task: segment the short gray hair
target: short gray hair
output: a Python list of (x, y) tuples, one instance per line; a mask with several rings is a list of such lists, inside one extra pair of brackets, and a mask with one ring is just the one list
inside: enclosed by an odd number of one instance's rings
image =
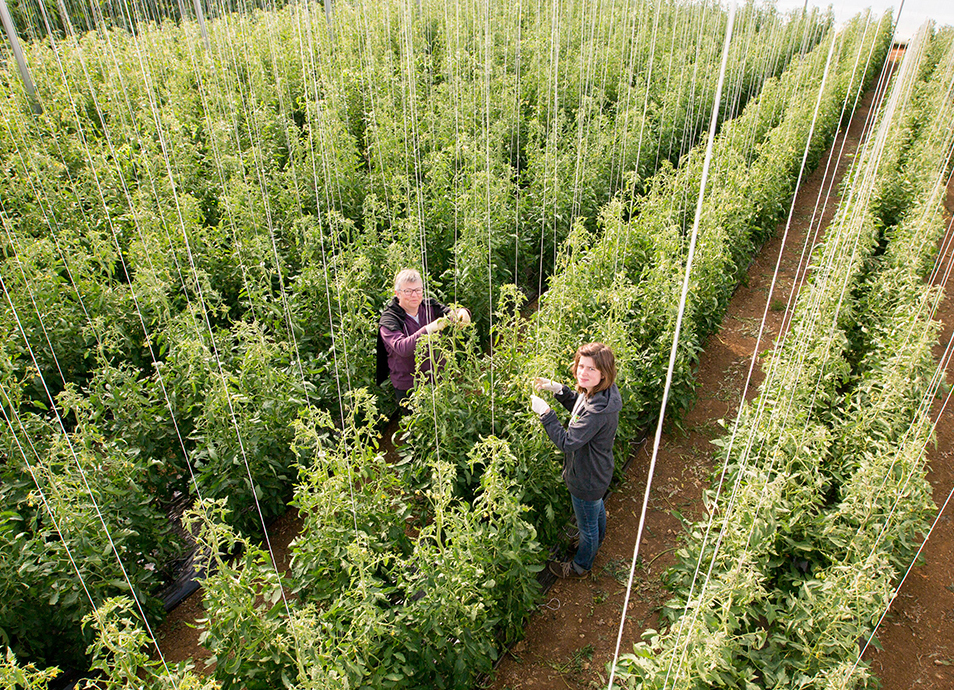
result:
[(421, 275), (418, 270), (409, 268), (407, 268), (400, 271), (396, 276), (394, 282), (394, 290), (396, 291), (400, 290), (403, 285), (409, 283), (423, 283)]

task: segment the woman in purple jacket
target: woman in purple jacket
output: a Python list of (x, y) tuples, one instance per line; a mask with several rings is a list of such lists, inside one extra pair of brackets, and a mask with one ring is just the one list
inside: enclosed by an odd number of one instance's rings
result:
[(421, 274), (415, 269), (404, 269), (397, 274), (394, 284), (394, 296), (384, 309), (379, 324), (377, 355), (377, 381), (380, 385), (389, 376), (395, 390), (397, 401), (400, 405), (413, 387), (416, 372), (426, 372), (432, 369), (431, 357), (415, 358), (416, 341), (424, 334), (440, 331), (451, 322), (470, 324), (470, 312), (465, 308), (451, 309), (431, 297), (425, 298)]
[(615, 357), (611, 349), (603, 343), (594, 342), (581, 346), (576, 352), (572, 369), (576, 384), (576, 389), (542, 378), (534, 378), (533, 385), (536, 391), (549, 390), (571, 414), (567, 429), (563, 428), (555, 412), (539, 397), (531, 395), (532, 409), (539, 415), (547, 435), (564, 454), (563, 479), (569, 489), (580, 535), (579, 545), (574, 559), (564, 562), (551, 562), (547, 568), (559, 578), (581, 578), (588, 575), (606, 532), (606, 515), (603, 499), (614, 473), (613, 447), (622, 403), (620, 393), (615, 383), (616, 373)]

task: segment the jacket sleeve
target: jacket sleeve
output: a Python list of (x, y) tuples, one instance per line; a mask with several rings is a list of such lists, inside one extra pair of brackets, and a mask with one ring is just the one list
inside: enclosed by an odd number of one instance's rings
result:
[(572, 412), (574, 406), (578, 397), (579, 393), (569, 388), (569, 387), (563, 383), (561, 391), (555, 394), (556, 400), (562, 404), (567, 411)]
[(392, 331), (382, 326), (379, 330), (382, 339), (387, 349), (402, 357), (408, 357), (413, 356), (417, 340), (425, 331), (425, 327), (422, 327), (412, 334), (405, 336), (403, 333)]
[(555, 413), (551, 410), (541, 416), (541, 421), (547, 434), (561, 452), (572, 452), (588, 444), (604, 425), (604, 418), (602, 414), (583, 411), (576, 423), (571, 423), (565, 431)]
[(441, 316), (448, 316), (451, 312), (451, 308), (435, 300), (433, 301), (435, 308), (439, 311)]

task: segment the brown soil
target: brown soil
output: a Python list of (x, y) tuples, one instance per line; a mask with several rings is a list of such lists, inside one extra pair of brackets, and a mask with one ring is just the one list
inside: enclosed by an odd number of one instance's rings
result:
[[(784, 245), (785, 223), (780, 225), (776, 238), (768, 242), (748, 270), (747, 282), (735, 293), (720, 331), (709, 338), (701, 355), (698, 373), (698, 399), (678, 430), (662, 435), (648, 508), (647, 521), (619, 652), (629, 652), (644, 630), (657, 626), (657, 609), (666, 597), (659, 575), (672, 564), (682, 526), (677, 514), (692, 522), (702, 518), (701, 497), (713, 469), (711, 440), (723, 435), (722, 423), (731, 423), (743, 393), (751, 400), (762, 377), (757, 363), (747, 389), (746, 379), (766, 303), (770, 305), (759, 349), (765, 351), (782, 331), (786, 303), (805, 268), (799, 264), (806, 241), (817, 242), (838, 205), (838, 184), (858, 146), (871, 101), (870, 93), (858, 110), (844, 140), (844, 153), (838, 158), (842, 137), (835, 144), (835, 159), (840, 161), (834, 176), (824, 170), (827, 154), (816, 172), (802, 183)], [(652, 433), (635, 454), (622, 481), (607, 498), (608, 534), (588, 579), (555, 583), (527, 625), (525, 639), (504, 655), (487, 687), (498, 690), (606, 687), (607, 665), (613, 659), (653, 444)], [(954, 525), (943, 515), (924, 550), (925, 565), (912, 570), (879, 633), (885, 651), (865, 654), (886, 690), (954, 688), (954, 572), (949, 566), (954, 548)], [(172, 612), (159, 631), (159, 641), (168, 662), (194, 659), (201, 672), (210, 653), (199, 645), (194, 621), (203, 615), (200, 590)], [(949, 460), (954, 453), (954, 429), (945, 423), (938, 426), (938, 447), (931, 450), (932, 478), (939, 507), (954, 484), (954, 471)], [(280, 564), (287, 563), (289, 545), (302, 523), (293, 510), (270, 529), (273, 550)], [(945, 299), (938, 317), (946, 324), (940, 341), (946, 344), (954, 328), (954, 300)], [(779, 274), (770, 300), (769, 291), (780, 250)], [(948, 209), (954, 211), (954, 184), (949, 188)]]
[[(211, 651), (199, 644), (200, 628), (197, 622), (205, 616), (202, 599), (203, 593), (201, 587), (170, 612), (166, 619), (156, 632), (156, 637), (165, 659), (170, 666), (183, 661), (192, 661), (198, 672), (211, 671), (213, 667), (210, 663)], [(275, 562), (281, 572), (285, 572), (289, 566), (291, 541), (300, 533), (303, 521), (296, 508), (291, 508), (281, 517), (268, 527), (269, 539)]]

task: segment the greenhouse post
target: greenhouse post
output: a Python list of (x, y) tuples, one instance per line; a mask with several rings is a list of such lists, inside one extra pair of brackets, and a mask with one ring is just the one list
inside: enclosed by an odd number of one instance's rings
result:
[(16, 29), (5, 0), (0, 0), (0, 16), (18, 66), (19, 72), (30, 101), (34, 113), (38, 114), (42, 112), (42, 108), (37, 98), (34, 85), (20, 45)]

